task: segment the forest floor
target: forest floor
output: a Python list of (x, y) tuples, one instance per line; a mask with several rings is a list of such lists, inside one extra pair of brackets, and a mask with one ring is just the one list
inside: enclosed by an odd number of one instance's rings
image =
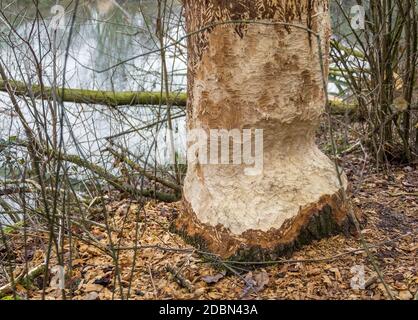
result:
[[(273, 265), (265, 265), (252, 270), (246, 265), (238, 265), (205, 259), (200, 255), (179, 236), (169, 231), (171, 223), (181, 209), (180, 203), (167, 204), (150, 201), (143, 206), (129, 199), (109, 201), (106, 205), (110, 230), (97, 225), (90, 228), (91, 240), (87, 243), (73, 236), (71, 246), (65, 242), (64, 255), (65, 265), (71, 260), (72, 270), (66, 269), (65, 294), (67, 299), (101, 300), (126, 298), (135, 299), (389, 299), (388, 288), (395, 299), (411, 300), (418, 297), (418, 164), (390, 166), (388, 173), (376, 173), (364, 157), (360, 149), (342, 156), (341, 161), (350, 180), (350, 199), (362, 215), (362, 234), (383, 277), (383, 283), (358, 237), (347, 237), (340, 235), (314, 242)], [(42, 274), (35, 278), (29, 286), (16, 285), (18, 296), (41, 300), (43, 292), (46, 299), (63, 299), (63, 291), (58, 288), (57, 268), (51, 268), (51, 276), (45, 282)], [(43, 264), (46, 250), (46, 238), (49, 233), (33, 235), (28, 232), (27, 236), (30, 246), (26, 250), (29, 269)], [(17, 277), (24, 269), (25, 254), (22, 231), (10, 232), (9, 252), (14, 252), (15, 269), (13, 274)], [(98, 214), (96, 218), (98, 224), (105, 222), (103, 215)], [(57, 259), (53, 256), (49, 266), (57, 265)], [(83, 230), (74, 230), (82, 238)], [(8, 282), (3, 278), (0, 286)]]

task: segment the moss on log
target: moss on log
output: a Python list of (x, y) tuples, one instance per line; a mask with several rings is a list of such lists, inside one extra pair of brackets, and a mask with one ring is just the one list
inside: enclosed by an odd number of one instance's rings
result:
[(353, 49), (343, 45), (339, 42), (335, 40), (331, 40), (331, 46), (335, 49), (342, 53), (343, 53), (347, 56), (356, 57), (354, 58), (361, 59), (361, 60), (366, 58), (364, 57), (366, 57), (364, 53), (358, 50)]
[[(62, 98), (63, 102), (80, 103), (103, 105), (113, 107), (125, 106), (146, 105), (154, 106), (171, 104), (170, 105), (184, 108), (187, 103), (187, 93), (172, 93), (167, 97), (159, 92), (141, 92), (127, 91), (119, 92), (95, 90), (76, 89), (66, 88), (63, 92)], [(42, 92), (40, 85), (32, 85), (30, 92), (27, 86), (24, 82), (16, 81), (9, 81), (15, 95), (20, 96), (28, 96), (32, 95), (36, 99), (52, 99), (53, 95), (53, 89), (45, 86)], [(332, 113), (336, 115), (344, 115), (348, 110), (348, 114), (352, 114), (357, 110), (357, 106), (353, 104), (347, 104), (337, 101), (330, 101)], [(0, 79), (0, 91), (6, 92), (5, 82)], [(61, 96), (61, 91), (57, 90), (58, 95)]]
[(4, 234), (7, 236), (18, 230), (23, 227), (23, 221), (20, 221), (16, 223), (15, 224), (4, 227)]
[(328, 103), (330, 103), (331, 111), (333, 115), (343, 115), (347, 114), (351, 116), (356, 114), (358, 110), (358, 108), (356, 104), (352, 104), (341, 102), (343, 101), (336, 100), (332, 100)]
[[(184, 106), (186, 105), (187, 97), (185, 93), (172, 93), (167, 97), (159, 92), (139, 92), (129, 91), (119, 92), (95, 90), (75, 89), (65, 88), (62, 93), (62, 89), (56, 89), (57, 96), (62, 97), (63, 102), (82, 103), (87, 103), (110, 106), (114, 107), (119, 106), (142, 105), (167, 105)], [(47, 99), (52, 99), (53, 95), (53, 89), (45, 86), (43, 91), (40, 85), (33, 85), (29, 91), (26, 83), (18, 81), (9, 81), (10, 85), (13, 89), (15, 95), (22, 96), (29, 96), (31, 95), (36, 99), (42, 98)], [(4, 81), (0, 80), (0, 91), (6, 91), (6, 86)]]

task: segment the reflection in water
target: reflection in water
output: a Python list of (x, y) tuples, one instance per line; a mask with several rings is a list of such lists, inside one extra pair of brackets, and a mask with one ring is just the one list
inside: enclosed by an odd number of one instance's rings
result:
[[(98, 88), (106, 90), (158, 90), (160, 81), (160, 58), (158, 54), (149, 55), (128, 62), (108, 72), (99, 73), (93, 71), (100, 71), (132, 57), (158, 48), (155, 36), (156, 6), (156, 0), (142, 1), (92, 0), (85, 0), (81, 2), (72, 36), (66, 79), (68, 87), (92, 88)], [(53, 55), (49, 52), (51, 47), (49, 41), (54, 38), (51, 30), (41, 25), (39, 30), (33, 30), (33, 23), (30, 19), (22, 21), (18, 20), (15, 27), (19, 33), (30, 42), (37, 52), (42, 56), (45, 75), (52, 75), (52, 61)], [(17, 79), (23, 77), (18, 71), (17, 62), (29, 59), (27, 47), (17, 50), (17, 58), (13, 56), (7, 45), (1, 43), (1, 38), (0, 45), (3, 53), (10, 56), (9, 64)], [(18, 1), (15, 8), (8, 7), (4, 12), (9, 15), (11, 21), (19, 16), (15, 12), (27, 10), (26, 16), (36, 19), (36, 11), (31, 1)], [(68, 30), (57, 30), (57, 59), (62, 65), (69, 34)], [(169, 32), (170, 38), (176, 38), (184, 32), (176, 27), (180, 18), (180, 6), (173, 6), (174, 12), (170, 17), (173, 27)], [(40, 5), (40, 15), (46, 19), (52, 19), (50, 9), (57, 1), (47, 0)], [(66, 9), (66, 25), (70, 25), (72, 14), (72, 1), (59, 1)], [(185, 63), (177, 59), (168, 60), (168, 66), (185, 73)], [(185, 79), (181, 78), (173, 79), (173, 90), (184, 89)], [(22, 3), (27, 3), (26, 8)]]
[[(81, 1), (72, 35), (65, 75), (65, 87), (121, 91), (159, 91), (161, 87), (161, 66), (159, 54), (146, 55), (105, 72), (97, 72), (137, 55), (149, 52), (158, 48), (155, 36), (155, 25), (157, 10), (155, 0), (144, 1), (86, 0)], [(66, 103), (65, 107), (64, 148), (67, 153), (83, 155), (105, 167), (111, 169), (111, 161), (103, 156), (101, 151), (107, 142), (104, 138), (132, 128), (136, 128), (165, 118), (165, 108), (156, 113), (156, 108), (129, 107), (112, 110), (102, 106), (78, 105)], [(60, 84), (64, 78), (65, 50), (67, 46), (69, 30), (57, 30), (56, 35), (47, 28), (48, 22), (33, 29), (33, 23), (38, 16), (31, 0), (14, 2), (5, 11), (10, 21), (14, 21), (16, 30), (23, 38), (28, 40), (42, 64), (43, 80), (46, 86), (53, 84), (54, 67), (57, 75), (56, 83)], [(36, 68), (29, 48), (14, 35), (13, 39), (0, 35), (0, 52), (14, 79), (37, 82)], [(170, 91), (185, 91), (186, 78), (184, 58), (180, 60), (173, 46), (167, 53)], [(15, 135), (23, 138), (22, 128), (16, 118), (2, 117), (6, 113), (10, 113), (10, 102), (6, 94), (0, 92), (0, 138)], [(139, 155), (153, 148), (155, 130), (149, 133), (124, 135), (118, 141), (134, 153)], [(173, 7), (170, 22), (169, 38), (177, 39), (184, 34), (182, 29), (178, 27), (181, 9), (178, 4)], [(167, 164), (168, 154), (165, 130), (162, 130), (158, 143), (158, 154), (151, 154), (149, 160)], [(183, 119), (177, 119), (174, 125), (178, 132), (177, 141), (184, 153), (185, 124)], [(38, 19), (42, 16), (51, 20), (50, 8), (58, 2), (54, 0), (47, 0), (40, 3)], [(66, 20), (67, 26), (71, 23), (74, 1), (59, 1), (66, 9)], [(34, 123), (33, 115), (30, 110), (35, 106), (25, 107), (26, 102), (21, 101), (27, 116)], [(49, 114), (49, 110), (43, 103), (36, 101), (36, 108)], [(24, 12), (28, 19), (20, 19), (16, 12)], [(7, 30), (7, 26), (1, 25), (1, 31)]]

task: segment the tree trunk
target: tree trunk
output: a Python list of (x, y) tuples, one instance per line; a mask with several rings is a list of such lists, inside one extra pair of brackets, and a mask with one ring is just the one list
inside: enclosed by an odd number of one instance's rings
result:
[[(193, 33), (188, 42), (189, 65), (188, 88), (188, 129), (203, 129), (207, 133), (213, 129), (246, 129), (263, 129), (262, 171), (249, 171), (247, 164), (204, 164), (189, 155), (184, 190), (185, 209), (175, 222), (175, 229), (202, 248), (227, 259), (262, 260), (275, 258), (313, 240), (335, 234), (347, 226), (347, 212), (341, 196), (342, 189), (334, 165), (315, 145), (315, 133), (325, 106), (323, 77), (327, 78), (330, 29), (327, 0), (293, 0), (277, 1), (255, 0), (184, 0), (188, 32)], [(321, 59), (316, 35), (306, 30), (311, 30), (320, 35), (323, 55)], [(232, 23), (232, 21), (253, 20), (257, 23)], [(343, 189), (348, 184), (343, 175)], [(255, 141), (251, 146), (256, 150)]]

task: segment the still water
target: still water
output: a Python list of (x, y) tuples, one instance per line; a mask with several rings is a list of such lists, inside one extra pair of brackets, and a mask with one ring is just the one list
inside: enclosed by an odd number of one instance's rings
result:
[[(74, 1), (42, 1), (37, 19), (35, 8), (32, 1), (20, 0), (0, 5), (6, 18), (0, 17), (0, 49), (2, 60), (15, 79), (38, 83), (33, 53), (42, 64), (43, 80), (46, 86), (51, 86), (55, 80), (59, 87), (64, 81), (65, 87), (102, 90), (125, 91), (161, 91), (161, 57), (159, 53), (146, 54), (159, 48), (159, 41), (155, 34), (158, 9), (156, 1), (81, 0), (77, 10), (75, 22), (72, 29), (70, 28), (74, 12)], [(100, 152), (107, 143), (104, 138), (134, 128), (139, 128), (165, 117), (165, 107), (158, 111), (156, 107), (124, 107), (114, 110), (101, 106), (65, 103), (64, 108), (64, 148), (67, 153), (81, 155), (106, 167), (112, 162)], [(167, 145), (168, 134), (163, 127), (158, 136), (156, 150), (154, 146), (155, 129), (148, 133), (123, 135), (117, 142), (122, 144), (135, 154), (143, 154), (152, 149), (149, 160), (162, 164), (170, 160)], [(170, 91), (184, 92), (186, 81), (186, 62), (185, 50), (172, 46), (167, 51), (166, 57)], [(0, 92), (0, 139), (6, 140), (10, 136), (25, 137), (16, 115), (11, 110), (11, 104), (6, 94)], [(181, 22), (181, 8), (178, 2), (168, 2), (170, 7), (166, 11), (166, 20), (168, 34), (163, 41), (165, 45), (174, 42), (185, 34)], [(185, 127), (184, 118), (174, 119), (175, 144), (180, 153), (184, 153), (185, 145)], [(25, 112), (25, 116), (34, 122), (33, 105), (20, 99), (20, 103)], [(53, 6), (58, 4), (65, 8), (65, 14), (60, 16), (59, 28), (54, 33), (53, 24), (58, 12)], [(101, 71), (138, 55), (142, 56), (103, 72)], [(40, 102), (36, 102), (36, 108), (48, 113), (48, 109)], [(69, 43), (68, 56), (64, 53)], [(173, 114), (178, 114), (181, 110), (173, 110)]]

